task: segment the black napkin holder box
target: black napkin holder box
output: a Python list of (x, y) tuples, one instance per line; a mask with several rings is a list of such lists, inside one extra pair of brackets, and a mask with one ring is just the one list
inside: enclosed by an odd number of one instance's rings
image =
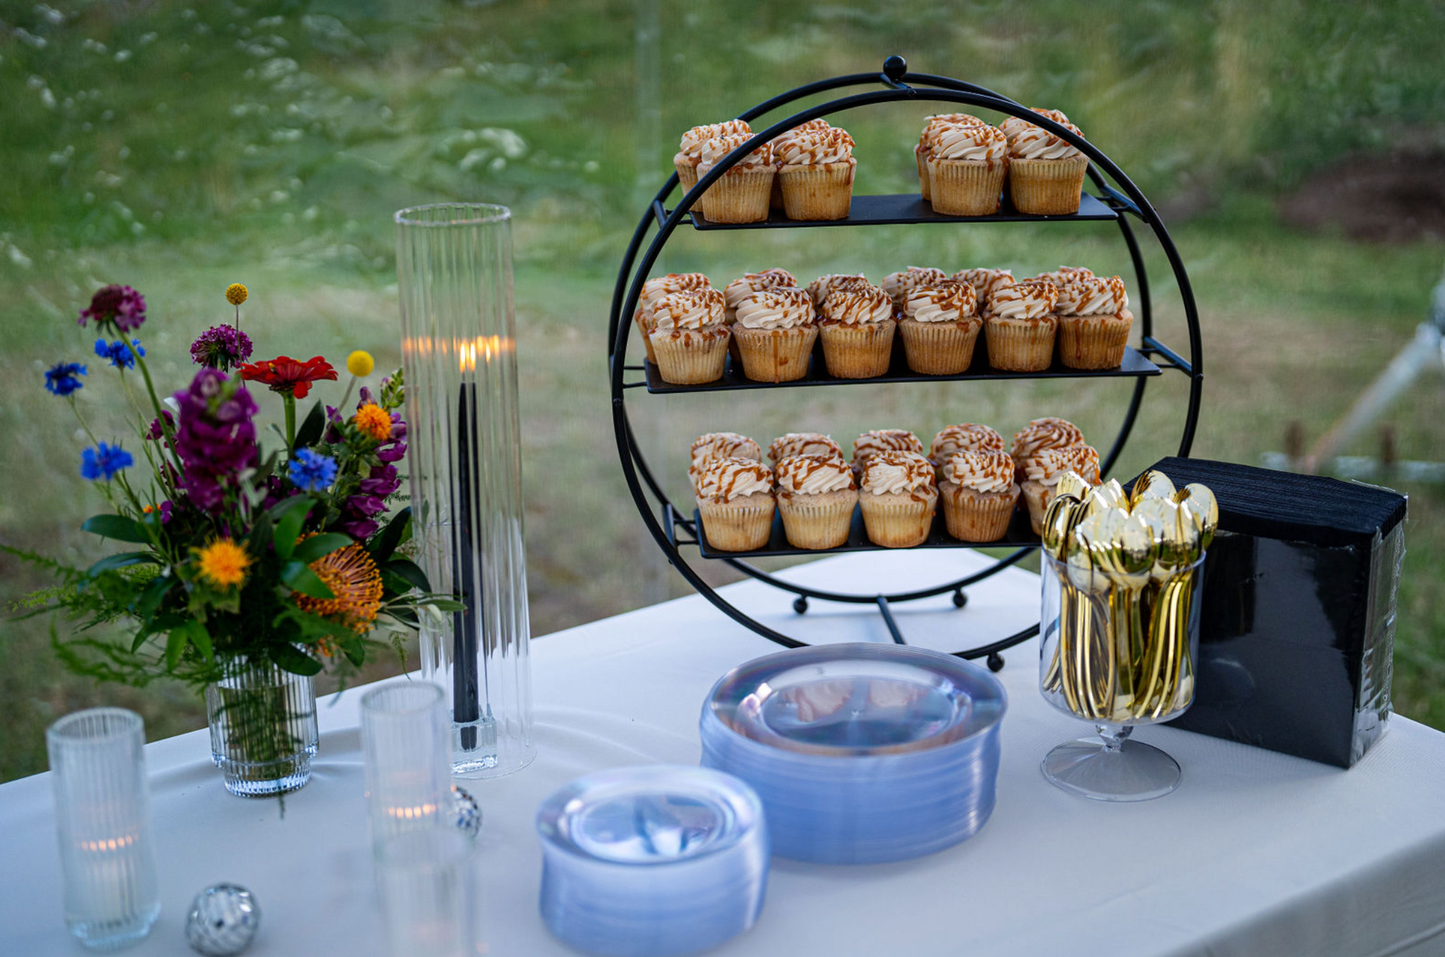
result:
[(1194, 702), (1171, 726), (1347, 768), (1353, 766), (1385, 732), (1391, 713), (1391, 680), (1397, 592), (1402, 559), (1406, 498), (1390, 490), (1326, 478), (1197, 459), (1167, 458), (1153, 465), (1179, 488), (1194, 482), (1210, 487), (1219, 503), (1219, 529), (1206, 555)]

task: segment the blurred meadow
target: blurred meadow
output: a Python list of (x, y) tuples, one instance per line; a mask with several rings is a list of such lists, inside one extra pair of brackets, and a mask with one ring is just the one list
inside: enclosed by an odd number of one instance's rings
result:
[[(668, 174), (679, 134), (814, 79), (879, 69), (886, 54), (901, 53), (915, 70), (970, 79), (1029, 104), (1060, 108), (1134, 179), (1164, 214), (1189, 272), (1202, 317), (1207, 378), (1195, 455), (1246, 462), (1317, 439), (1416, 332), (1445, 262), (1445, 67), (1438, 58), (1445, 8), (1423, 0), (1346, 4), (1283, 2), (814, 3), (744, 0), (666, 5), (657, 0), (276, 0), (142, 3), (0, 0), (0, 419), (0, 541), (87, 565), (97, 545), (77, 527), (104, 502), (77, 474), (82, 437), (68, 409), (42, 388), (44, 370), (61, 359), (90, 365), (78, 402), (100, 434), (131, 438), (125, 395), (74, 319), (99, 285), (124, 282), (145, 293), (150, 317), (140, 332), (163, 393), (190, 380), (189, 341), (229, 315), (222, 290), (236, 280), (251, 288), (241, 318), (261, 357), (324, 355), (339, 367), (353, 348), (372, 351), (380, 374), (400, 364), (392, 211), (442, 199), (501, 202), (514, 209), (528, 560), (535, 636), (687, 592), (643, 531), (618, 468), (606, 381), (606, 322), (617, 266), (640, 214)], [(765, 442), (783, 430), (821, 429), (847, 443), (859, 429), (900, 425), (927, 436), (951, 421), (986, 421), (1008, 435), (1033, 416), (1064, 415), (1106, 448), (1125, 411), (1128, 383), (1063, 383), (853, 387), (629, 400), (637, 432), (662, 480), (683, 499), (685, 448), (697, 432), (733, 428)], [(1066, 263), (1131, 276), (1115, 226), (1104, 223), (678, 233), (655, 272), (703, 270), (720, 286), (741, 273), (779, 265), (800, 277), (861, 269), (874, 281), (907, 265), (1012, 267), (1021, 276)], [(0, 781), (45, 769), (43, 728), (59, 714), (97, 703), (119, 703), (143, 712), (151, 739), (204, 725), (199, 700), (183, 686), (124, 689), (70, 676), (54, 661), (47, 620), (0, 620)], [(1445, 488), (1384, 480), (1411, 496), (1394, 670), (1396, 709), (1445, 728)], [(912, 150), (927, 104), (895, 104), (829, 117), (856, 136), (859, 194), (915, 191)], [(1386, 438), (1400, 459), (1445, 459), (1445, 391), (1438, 376), (1425, 376), (1345, 453), (1375, 455)], [(1187, 394), (1183, 375), (1167, 374), (1149, 385), (1139, 426), (1115, 473), (1126, 478), (1176, 448)], [(1181, 350), (1186, 344), (1180, 305), (1161, 254), (1147, 250), (1159, 338)], [(0, 555), (0, 606), (49, 583), (37, 570)], [(280, 402), (262, 392), (262, 415), (277, 418)]]

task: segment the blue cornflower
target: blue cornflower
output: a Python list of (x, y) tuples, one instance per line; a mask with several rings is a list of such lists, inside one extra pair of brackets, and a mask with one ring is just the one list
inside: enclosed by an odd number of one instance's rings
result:
[(80, 471), (83, 478), (90, 480), (104, 479), (108, 481), (119, 471), (134, 464), (133, 456), (118, 445), (113, 446), (101, 441), (96, 449), (83, 449), (81, 467)]
[[(108, 343), (103, 339), (98, 339), (95, 344), (94, 350), (97, 356), (109, 360), (113, 366), (123, 370), (133, 368), (135, 364), (135, 355), (128, 349), (123, 341), (117, 340)], [(144, 348), (140, 345), (139, 340), (131, 340), (136, 354), (142, 357), (146, 355)]]
[(337, 470), (337, 463), (333, 458), (319, 454), (309, 449), (302, 449), (288, 462), (288, 476), (294, 485), (306, 491), (315, 491), (325, 489), (334, 481)]
[(54, 394), (58, 396), (67, 396), (83, 387), (78, 377), (87, 375), (87, 367), (78, 363), (59, 363), (45, 372), (45, 387)]

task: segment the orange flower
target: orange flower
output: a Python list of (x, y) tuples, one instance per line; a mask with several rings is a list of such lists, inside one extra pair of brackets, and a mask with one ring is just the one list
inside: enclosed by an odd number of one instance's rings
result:
[(251, 559), (244, 549), (228, 538), (216, 538), (202, 549), (191, 549), (197, 559), (199, 574), (214, 586), (224, 589), (243, 584)]
[(328, 599), (320, 599), (298, 593), (294, 595), (296, 605), (304, 611), (324, 617), (336, 619), (358, 634), (367, 634), (380, 608), (383, 588), (378, 568), (368, 553), (358, 544), (352, 544), (324, 555), (308, 566), (330, 589), (335, 597)]
[(362, 433), (367, 435), (379, 442), (389, 439), (391, 435), (392, 422), (389, 414), (379, 406), (374, 403), (367, 403), (360, 407), (353, 418), (353, 422)]

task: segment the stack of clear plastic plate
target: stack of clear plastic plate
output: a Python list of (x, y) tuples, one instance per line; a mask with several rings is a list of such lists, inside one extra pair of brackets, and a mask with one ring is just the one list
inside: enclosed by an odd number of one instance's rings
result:
[(899, 645), (838, 644), (796, 649), (752, 660), (720, 678), (705, 702), (700, 722), (704, 766), (729, 772), (753, 786), (765, 806), (774, 853), (784, 857), (820, 863), (868, 863), (901, 860), (929, 854), (969, 838), (983, 826), (993, 809), (999, 756), (999, 726), (1007, 705), (1002, 684), (984, 668), (943, 653)]
[(538, 809), (537, 824), (544, 856), (540, 907), (545, 923), (558, 938), (578, 949), (612, 957), (662, 957), (694, 953), (716, 946), (753, 926), (763, 904), (769, 860), (768, 832), (757, 793), (736, 777), (706, 768), (658, 765), (613, 769), (578, 778), (548, 797)]

